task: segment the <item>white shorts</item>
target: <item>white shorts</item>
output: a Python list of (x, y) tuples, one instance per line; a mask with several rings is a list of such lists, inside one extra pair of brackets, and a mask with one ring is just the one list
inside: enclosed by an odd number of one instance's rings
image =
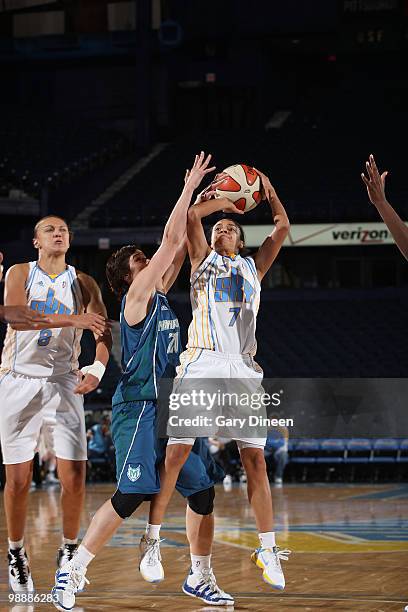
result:
[(0, 439), (4, 464), (17, 464), (31, 460), (38, 448), (41, 435), (47, 449), (61, 459), (82, 461), (87, 459), (87, 445), (83, 404), (83, 397), (72, 392), (78, 383), (75, 373), (71, 372), (57, 377), (47, 378), (34, 378), (10, 372), (0, 377)]
[[(228, 379), (240, 383), (245, 391), (254, 393), (258, 391), (261, 385), (263, 377), (263, 370), (250, 355), (222, 353), (206, 349), (188, 349), (180, 355), (180, 365), (177, 369), (177, 375), (174, 383), (173, 392), (179, 388), (182, 393), (186, 386), (185, 379), (222, 379), (228, 383)], [(266, 434), (265, 437), (233, 437), (237, 442), (238, 448), (264, 448), (266, 443)], [(170, 435), (168, 444), (183, 444), (194, 445), (195, 437), (175, 437)]]

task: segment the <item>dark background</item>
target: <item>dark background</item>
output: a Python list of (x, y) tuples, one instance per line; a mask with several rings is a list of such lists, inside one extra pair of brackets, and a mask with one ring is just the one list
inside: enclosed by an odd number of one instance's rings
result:
[[(94, 276), (100, 284), (111, 316), (117, 319), (118, 307), (107, 287), (104, 270), (107, 257), (118, 245), (135, 242), (150, 255), (156, 247), (166, 219), (180, 192), (185, 169), (201, 148), (212, 153), (218, 168), (241, 162), (255, 165), (269, 175), (293, 224), (382, 221), (367, 197), (360, 175), (369, 153), (374, 153), (380, 168), (389, 170), (387, 197), (405, 221), (408, 217), (407, 143), (407, 48), (408, 1), (392, 0), (299, 0), (243, 2), (239, 0), (142, 0), (123, 2), (97, 0), (45, 2), (0, 1), (0, 244), (7, 265), (36, 258), (31, 246), (32, 228), (39, 216), (51, 212), (70, 220), (76, 234), (68, 261)], [(407, 265), (395, 245), (284, 248), (265, 280), (258, 329), (258, 359), (268, 377), (406, 377), (408, 371), (407, 296)], [(188, 303), (188, 268), (186, 264), (170, 297), (185, 330), (192, 314)], [(264, 203), (245, 218), (245, 223), (271, 223), (270, 211)], [(119, 370), (113, 362), (111, 381), (101, 390), (108, 395)]]

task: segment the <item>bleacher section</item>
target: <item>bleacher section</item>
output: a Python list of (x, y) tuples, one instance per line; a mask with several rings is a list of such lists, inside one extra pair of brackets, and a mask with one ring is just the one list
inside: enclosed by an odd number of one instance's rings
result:
[(311, 439), (289, 440), (289, 464), (286, 477), (298, 480), (337, 480), (350, 481), (371, 479), (375, 481), (380, 479), (393, 480), (403, 480), (408, 476), (408, 438), (364, 438), (332, 439)]
[(122, 131), (110, 125), (72, 117), (53, 117), (27, 113), (16, 116), (5, 114), (0, 122), (0, 197), (8, 197), (11, 191), (16, 190), (39, 199), (46, 188), (49, 199), (56, 190), (62, 191), (70, 186), (83, 176), (89, 176), (95, 171), (103, 168), (113, 160), (128, 155), (133, 146), (131, 134), (125, 136)]

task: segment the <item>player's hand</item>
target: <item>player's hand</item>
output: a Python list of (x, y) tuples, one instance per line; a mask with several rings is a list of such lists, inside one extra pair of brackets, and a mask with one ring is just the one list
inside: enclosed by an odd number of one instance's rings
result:
[(2, 315), (2, 319), (5, 323), (12, 324), (18, 324), (28, 326), (32, 329), (36, 329), (43, 328), (44, 323), (49, 323), (51, 320), (42, 314), (35, 311), (26, 306), (5, 306), (1, 308)]
[(80, 315), (72, 315), (74, 319), (74, 327), (81, 329), (88, 329), (98, 336), (103, 336), (105, 332), (109, 329), (111, 325), (109, 321), (101, 314), (89, 313), (85, 313)]
[(259, 174), (261, 181), (261, 194), (262, 200), (268, 200), (270, 203), (276, 196), (276, 192), (269, 179), (264, 173), (254, 167), (254, 170)]
[(366, 166), (368, 178), (361, 172), (361, 178), (366, 186), (368, 195), (371, 202), (376, 207), (386, 202), (385, 189), (385, 181), (388, 171), (385, 171), (380, 175), (373, 156), (372, 153), (369, 157), (369, 161), (366, 162)]
[(191, 186), (195, 190), (201, 183), (204, 177), (211, 172), (215, 171), (215, 166), (208, 167), (212, 156), (210, 154), (205, 157), (205, 153), (201, 151), (200, 155), (196, 155), (194, 163), (191, 169), (186, 171), (185, 180), (185, 185)]
[(225, 213), (229, 213), (241, 215), (245, 214), (245, 211), (241, 210), (236, 207), (235, 203), (228, 199), (223, 197), (224, 198), (219, 198), (220, 208), (218, 209)]
[(94, 390), (98, 387), (100, 381), (97, 377), (89, 373), (84, 376), (81, 371), (77, 371), (78, 380), (78, 384), (74, 390), (74, 393), (83, 395), (88, 393)]

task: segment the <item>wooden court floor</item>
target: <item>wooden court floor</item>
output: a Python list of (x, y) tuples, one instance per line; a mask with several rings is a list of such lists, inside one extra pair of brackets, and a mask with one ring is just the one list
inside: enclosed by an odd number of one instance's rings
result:
[[(273, 489), (273, 495), (279, 546), (293, 550), (288, 562), (283, 562), (287, 585), (283, 593), (273, 591), (261, 578), (261, 572), (250, 562), (250, 553), (258, 543), (252, 515), (247, 503), (245, 486), (239, 484), (226, 491), (222, 485), (217, 487), (216, 502), (216, 538), (213, 557), (213, 566), (220, 586), (235, 596), (235, 610), (272, 611), (355, 611), (374, 612), (403, 611), (408, 604), (408, 485), (321, 485), (305, 484)], [(137, 546), (147, 518), (147, 504), (141, 507), (136, 516), (128, 520), (108, 545), (89, 567), (88, 576), (91, 582), (86, 591), (77, 598), (77, 610), (87, 612), (129, 610), (202, 611), (215, 609), (181, 593), (181, 586), (189, 569), (189, 554), (184, 531), (185, 504), (177, 492), (173, 498), (162, 534), (162, 550), (166, 579), (156, 587), (145, 583), (139, 575)], [(31, 491), (26, 541), (37, 593), (47, 593), (53, 582), (56, 550), (60, 540), (59, 487)], [(10, 605), (7, 600), (5, 520), (1, 502), (0, 527), (0, 609), (15, 612), (30, 612), (55, 609), (50, 603), (33, 606)], [(113, 484), (88, 485), (82, 525), (86, 527), (92, 514), (113, 491)]]

